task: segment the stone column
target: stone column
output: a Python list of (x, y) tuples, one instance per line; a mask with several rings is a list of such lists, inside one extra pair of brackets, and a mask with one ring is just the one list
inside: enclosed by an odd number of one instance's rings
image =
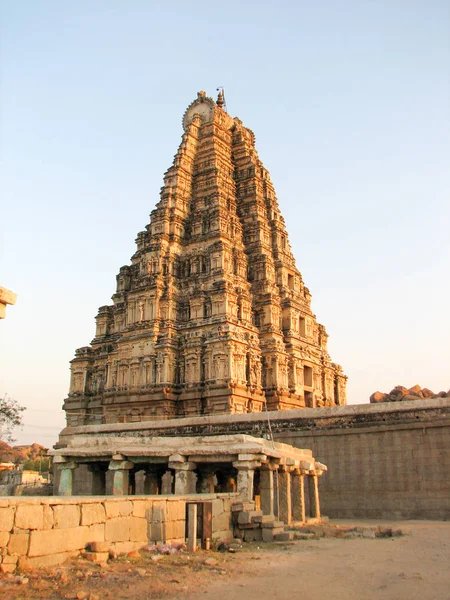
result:
[(144, 495), (154, 495), (158, 494), (158, 478), (156, 473), (150, 471), (145, 473), (144, 480)]
[(274, 515), (274, 481), (273, 466), (269, 465), (262, 465), (260, 471), (260, 491), (261, 509), (264, 515)]
[(128, 495), (129, 491), (129, 470), (135, 466), (131, 462), (123, 460), (112, 460), (109, 466), (109, 470), (114, 471), (113, 483), (113, 487), (112, 491), (113, 495)]
[(321, 515), (320, 510), (319, 494), (318, 485), (318, 477), (315, 473), (309, 476), (309, 490), (310, 504), (311, 516), (315, 518), (320, 519)]
[(291, 468), (284, 466), (282, 466), (278, 473), (279, 493), (279, 519), (287, 525), (290, 525), (292, 521), (291, 494)]
[(232, 463), (234, 467), (238, 470), (237, 487), (237, 491), (241, 496), (244, 501), (253, 501), (254, 475), (254, 469), (261, 464), (251, 460), (238, 460)]
[(177, 495), (196, 494), (196, 483), (197, 477), (194, 471), (196, 467), (196, 464), (188, 461), (186, 457), (178, 454), (169, 456), (169, 468), (175, 470), (175, 494)]
[(279, 467), (277, 466), (274, 470), (274, 476), (273, 483), (274, 481), (273, 508), (273, 514), (277, 517), (279, 517)]
[(161, 494), (164, 495), (169, 495), (173, 493), (172, 489), (173, 481), (173, 476), (172, 471), (168, 469), (164, 474), (161, 479)]
[(76, 463), (72, 462), (63, 462), (58, 465), (60, 472), (60, 476), (58, 490), (58, 496), (69, 496), (73, 495), (73, 470), (77, 467)]
[(304, 487), (304, 479), (305, 475), (299, 470), (293, 471), (292, 480), (293, 516), (294, 521), (306, 522), (305, 496)]

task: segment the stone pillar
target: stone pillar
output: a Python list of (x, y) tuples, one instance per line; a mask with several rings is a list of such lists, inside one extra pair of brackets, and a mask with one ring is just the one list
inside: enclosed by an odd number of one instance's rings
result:
[(114, 472), (112, 495), (128, 495), (129, 491), (129, 470), (134, 466), (133, 463), (123, 460), (113, 460), (110, 462), (109, 469)]
[[(154, 495), (158, 494), (158, 478), (156, 473), (151, 471), (145, 473), (144, 480), (144, 495)], [(171, 481), (170, 484), (171, 487)]]
[(274, 480), (273, 467), (266, 465), (262, 465), (260, 471), (260, 493), (261, 509), (264, 515), (274, 515)]
[(58, 491), (57, 495), (62, 496), (69, 496), (73, 495), (73, 470), (77, 467), (76, 463), (70, 462), (64, 462), (60, 464), (59, 463), (58, 467), (60, 471), (60, 477), (59, 482)]
[(173, 481), (174, 477), (172, 471), (168, 469), (163, 475), (161, 479), (161, 494), (164, 495), (169, 495), (173, 493)]
[(291, 494), (291, 468), (284, 466), (278, 471), (279, 507), (279, 519), (287, 525), (290, 525), (292, 521)]
[(293, 471), (292, 479), (293, 517), (294, 521), (306, 522), (305, 494), (304, 489), (304, 479), (305, 475), (299, 470)]
[(279, 471), (278, 466), (274, 471), (274, 480), (273, 478), (274, 486), (274, 491), (273, 498), (274, 496), (273, 505), (273, 514), (277, 517), (279, 517)]
[(175, 470), (175, 494), (177, 495), (196, 494), (196, 485), (197, 477), (194, 471), (196, 467), (196, 464), (188, 461), (186, 457), (178, 454), (169, 456), (169, 468)]
[(309, 476), (309, 489), (310, 505), (311, 517), (315, 518), (320, 519), (321, 515), (320, 510), (319, 494), (318, 485), (318, 477), (315, 473)]
[(253, 501), (254, 475), (254, 469), (261, 464), (251, 460), (239, 460), (232, 463), (234, 467), (238, 470), (237, 487), (237, 491), (241, 496), (244, 501)]

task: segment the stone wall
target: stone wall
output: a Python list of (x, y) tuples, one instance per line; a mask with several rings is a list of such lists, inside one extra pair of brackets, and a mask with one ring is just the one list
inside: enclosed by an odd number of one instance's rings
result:
[(108, 542), (108, 546), (120, 555), (143, 547), (152, 541), (162, 541), (176, 543), (185, 541), (186, 511), (186, 502), (212, 501), (212, 524), (213, 538), (229, 540), (232, 536), (231, 503), (236, 500), (237, 494), (204, 494), (191, 496), (99, 497), (0, 498), (0, 572), (12, 571), (17, 567), (27, 569), (53, 565), (61, 563), (71, 556), (75, 556), (91, 542)]
[(140, 436), (142, 432), (159, 436), (172, 435), (192, 436), (199, 435), (219, 435), (225, 433), (245, 433), (255, 436), (268, 436), (268, 416), (275, 439), (297, 447), (311, 449), (314, 457), (329, 467), (320, 480), (322, 513), (331, 517), (447, 519), (450, 515), (450, 398), (425, 399), (420, 402), (397, 402), (278, 412), (200, 417), (175, 421), (102, 425), (95, 427), (68, 428), (62, 432), (61, 443), (68, 436), (93, 432), (98, 438), (125, 430), (127, 435)]

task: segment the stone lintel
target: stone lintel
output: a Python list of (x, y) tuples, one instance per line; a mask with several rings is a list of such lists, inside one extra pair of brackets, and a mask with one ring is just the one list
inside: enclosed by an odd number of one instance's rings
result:
[(78, 466), (75, 462), (71, 462), (67, 461), (68, 462), (64, 462), (57, 464), (59, 470), (66, 469), (74, 469), (78, 467)]
[(134, 465), (135, 464), (129, 461), (121, 460), (123, 461), (111, 461), (109, 465), (109, 470), (129, 470), (133, 468)]
[(307, 471), (314, 471), (315, 469), (315, 464), (311, 462), (305, 461), (300, 461), (300, 466), (302, 470)]
[(169, 462), (168, 467), (169, 469), (173, 469), (179, 471), (192, 471), (196, 469), (196, 463), (192, 462)]
[(254, 460), (261, 462), (265, 461), (268, 457), (266, 455), (262, 455), (258, 453), (254, 453), (250, 454), (248, 453), (244, 453), (246, 454), (238, 454), (238, 461), (256, 461)]
[(176, 454), (171, 454), (168, 459), (169, 462), (172, 463), (182, 463), (187, 461), (187, 457), (182, 455), (178, 453), (174, 453)]
[(291, 472), (295, 471), (296, 468), (295, 465), (281, 464), (280, 465), (280, 471), (287, 473), (291, 473)]
[(112, 456), (112, 460), (121, 461), (125, 460), (125, 456), (123, 454), (119, 453), (113, 453)]
[(261, 465), (260, 461), (255, 460), (247, 461), (238, 461), (240, 460), (232, 462), (233, 466), (239, 470), (252, 470), (261, 466)]

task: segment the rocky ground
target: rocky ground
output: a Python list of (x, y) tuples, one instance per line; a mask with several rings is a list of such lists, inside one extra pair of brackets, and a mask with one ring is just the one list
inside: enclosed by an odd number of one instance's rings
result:
[(51, 570), (0, 576), (0, 597), (5, 599), (75, 599), (82, 600), (171, 598), (193, 600), (201, 595), (204, 600), (214, 600), (218, 598), (256, 600), (267, 598), (278, 600), (305, 597), (309, 600), (345, 599), (372, 600), (450, 600), (450, 522), (413, 521), (392, 523), (336, 521), (327, 526), (311, 528), (305, 538), (285, 543), (264, 544), (256, 543), (232, 546), (233, 552), (201, 551), (195, 553), (179, 552), (172, 555), (161, 554), (153, 549), (113, 559), (102, 565), (93, 564), (81, 556)]

